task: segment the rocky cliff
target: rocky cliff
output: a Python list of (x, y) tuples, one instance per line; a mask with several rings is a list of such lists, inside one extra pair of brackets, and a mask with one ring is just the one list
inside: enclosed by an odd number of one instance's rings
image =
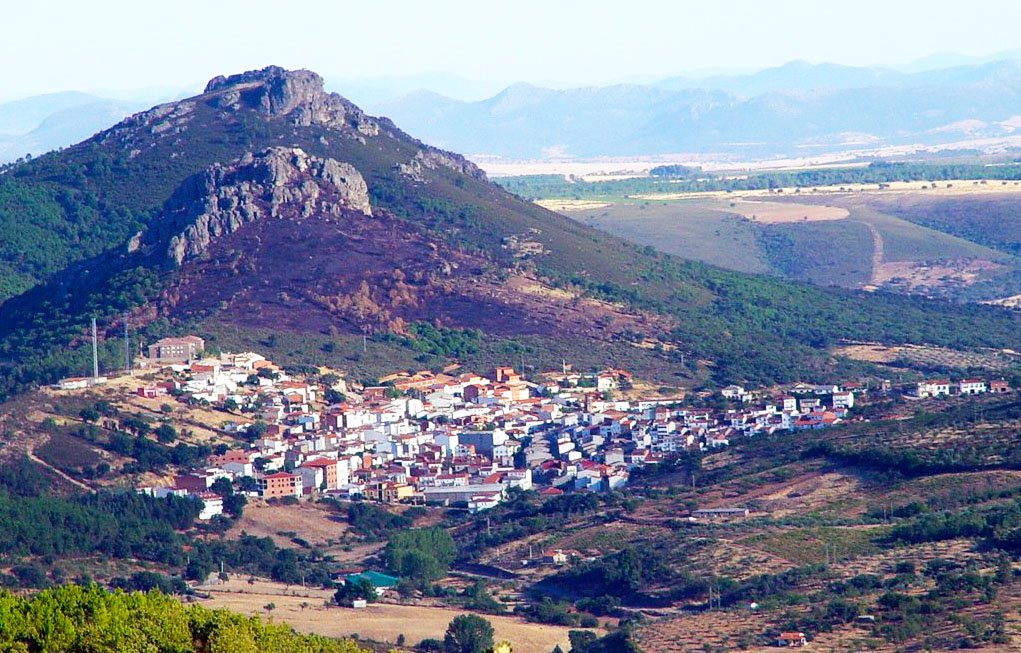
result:
[(379, 125), (354, 104), (337, 94), (324, 92), (323, 79), (316, 73), (306, 70), (288, 71), (275, 65), (262, 69), (229, 76), (219, 76), (209, 81), (203, 95), (210, 96), (213, 104), (221, 108), (235, 110), (245, 107), (251, 108), (267, 116), (278, 116), (287, 117), (297, 126), (317, 125), (333, 129), (352, 128), (365, 135), (376, 135), (379, 131)]
[(297, 148), (273, 147), (260, 152), (247, 154), (238, 161), (227, 165), (215, 164), (184, 182), (166, 203), (154, 244), (157, 251), (162, 248), (166, 256), (177, 264), (202, 255), (214, 238), (234, 232), (246, 224), (265, 219), (302, 219), (314, 215), (343, 216), (346, 211), (355, 211), (368, 216), (372, 214), (367, 187), (362, 175), (351, 165), (334, 160), (314, 157)]

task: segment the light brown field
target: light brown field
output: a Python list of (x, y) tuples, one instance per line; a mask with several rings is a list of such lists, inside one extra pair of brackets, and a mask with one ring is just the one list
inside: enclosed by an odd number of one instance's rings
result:
[(612, 203), (592, 200), (551, 199), (538, 200), (534, 203), (551, 211), (572, 211), (589, 210), (603, 208), (611, 205)]
[[(450, 621), (464, 611), (438, 606), (410, 606), (390, 604), (374, 604), (359, 610), (335, 607), (324, 607), (324, 602), (330, 600), (332, 593), (328, 590), (305, 588), (261, 581), (250, 585), (243, 578), (234, 578), (220, 585), (200, 588), (212, 597), (201, 602), (208, 608), (225, 608), (247, 615), (271, 616), (274, 621), (287, 623), (299, 631), (341, 638), (356, 632), (360, 637), (385, 642), (395, 642), (399, 634), (404, 634), (409, 644), (416, 644), (427, 637), (441, 639)], [(529, 623), (510, 616), (485, 615), (495, 628), (495, 639), (511, 641), (515, 650), (524, 653), (546, 653), (559, 644), (563, 650), (569, 649), (568, 628)], [(276, 607), (269, 613), (263, 607), (271, 603)]]
[(816, 205), (760, 201), (733, 201), (710, 206), (712, 208), (729, 213), (735, 213), (747, 219), (764, 224), (776, 224), (815, 221), (824, 221), (841, 220), (849, 217), (849, 211), (845, 208), (822, 205)]
[(890, 363), (902, 358), (921, 364), (963, 368), (970, 367), (982, 367), (993, 370), (1001, 369), (1018, 361), (1019, 353), (1009, 349), (996, 350), (990, 349), (963, 351), (937, 347), (917, 345), (886, 346), (875, 343), (854, 343), (835, 348), (831, 352), (835, 355), (842, 356), (855, 360), (877, 363)]
[(874, 344), (857, 344), (844, 346), (833, 350), (834, 354), (855, 360), (867, 362), (880, 363), (888, 363), (892, 362), (898, 358), (903, 348)]
[(733, 201), (750, 198), (774, 198), (778, 195), (785, 197), (797, 197), (801, 195), (829, 195), (917, 193), (942, 197), (949, 196), (984, 194), (1021, 193), (1021, 182), (1010, 181), (1006, 183), (990, 181), (984, 184), (977, 180), (947, 180), (933, 183), (926, 181), (892, 182), (888, 184), (853, 184), (807, 187), (791, 187), (775, 189), (744, 190), (737, 192), (715, 191), (638, 194), (630, 197), (634, 199), (657, 201), (673, 201), (687, 199), (709, 198), (726, 199)]
[(971, 285), (980, 279), (981, 274), (985, 271), (1005, 267), (996, 263), (984, 260), (964, 260), (930, 264), (925, 262), (911, 261), (883, 262), (874, 269), (871, 284), (876, 285), (897, 281), (911, 290), (942, 287), (950, 280), (965, 286)]
[(228, 537), (238, 537), (242, 532), (259, 537), (269, 537), (279, 546), (293, 547), (290, 536), (277, 535), (282, 532), (295, 532), (297, 537), (304, 539), (314, 546), (322, 546), (329, 540), (338, 540), (347, 529), (347, 525), (337, 516), (321, 506), (304, 500), (293, 506), (271, 505), (260, 499), (251, 499), (244, 509), (242, 518), (237, 521), (228, 533)]

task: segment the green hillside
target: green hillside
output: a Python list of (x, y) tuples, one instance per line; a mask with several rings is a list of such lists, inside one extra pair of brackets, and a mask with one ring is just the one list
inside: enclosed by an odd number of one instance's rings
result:
[[(126, 240), (137, 231), (154, 225), (164, 202), (185, 179), (212, 164), (233, 161), (248, 152), (278, 145), (299, 146), (310, 154), (352, 163), (365, 177), (373, 207), (394, 216), (399, 224), (489, 261), (479, 274), (495, 276), (512, 267), (527, 270), (549, 284), (669, 318), (668, 338), (680, 347), (675, 364), (686, 375), (694, 372), (680, 363), (680, 352), (713, 362), (712, 380), (761, 382), (838, 374), (840, 361), (831, 361), (822, 349), (842, 338), (962, 346), (1019, 347), (1019, 317), (993, 307), (965, 307), (907, 297), (830, 290), (737, 273), (657, 253), (536, 206), (500, 189), (459, 156), (427, 148), (383, 119), (371, 119), (338, 96), (324, 95), (316, 75), (270, 69), (250, 74), (211, 93), (139, 114), (83, 143), (7, 170), (0, 178), (0, 197), (21, 199), (0, 203), (0, 249), (5, 266), (0, 286), (15, 290), (43, 281), (29, 291), (6, 301), (0, 314), (0, 395), (87, 369), (84, 354), (76, 349), (90, 316), (112, 326), (115, 315), (151, 301), (173, 283), (175, 271), (141, 251), (127, 252)], [(173, 312), (160, 316), (136, 310), (136, 318), (149, 324), (150, 335), (184, 329)], [(541, 244), (545, 253), (519, 260), (505, 244), (505, 237), (522, 235)], [(547, 338), (554, 356), (558, 348), (578, 346), (576, 338)], [(34, 250), (22, 244), (40, 242)]]

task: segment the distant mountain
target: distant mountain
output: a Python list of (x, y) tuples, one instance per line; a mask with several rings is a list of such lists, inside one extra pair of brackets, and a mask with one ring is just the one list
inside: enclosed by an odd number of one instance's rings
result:
[(50, 113), (32, 130), (24, 134), (13, 136), (0, 136), (0, 163), (12, 161), (27, 154), (37, 155), (72, 144), (90, 136), (110, 126), (139, 108), (129, 103), (111, 100), (97, 99), (89, 103), (67, 107)]
[(728, 91), (743, 97), (749, 97), (769, 92), (802, 90), (859, 88), (873, 86), (897, 86), (903, 84), (907, 75), (889, 69), (873, 67), (856, 67), (833, 64), (812, 64), (802, 61), (793, 61), (781, 66), (743, 75), (723, 75), (701, 78), (671, 77), (655, 83), (657, 87), (669, 90), (694, 89), (711, 89)]
[(0, 104), (0, 134), (19, 135), (27, 133), (38, 127), (47, 116), (64, 109), (91, 104), (104, 99), (94, 95), (75, 91), (61, 92), (34, 96)]
[(0, 163), (13, 161), (28, 154), (35, 156), (80, 141), (113, 124), (145, 105), (134, 102), (121, 101), (73, 91), (35, 96), (0, 104)]
[(470, 79), (448, 73), (436, 72), (408, 75), (397, 75), (368, 78), (352, 78), (341, 76), (326, 76), (326, 90), (338, 92), (360, 105), (367, 107), (372, 107), (418, 91), (428, 91), (464, 101), (477, 101), (491, 96), (506, 86), (506, 83)]
[(33, 96), (0, 104), (0, 163), (7, 163), (29, 154), (34, 156), (78, 142), (114, 124), (130, 114), (162, 101), (182, 97), (180, 87), (153, 87), (144, 89), (124, 90), (106, 90), (89, 93), (70, 91)]
[(371, 108), (408, 126), (428, 142), (466, 152), (522, 159), (544, 158), (552, 154), (582, 157), (691, 153), (698, 155), (721, 153), (752, 157), (816, 153), (862, 143), (874, 146), (911, 143), (936, 144), (971, 138), (1009, 137), (1016, 127), (1002, 123), (1021, 113), (1021, 65), (1015, 59), (987, 63), (910, 74), (883, 68), (864, 68), (795, 62), (749, 75), (720, 76), (696, 80), (673, 78), (651, 85), (633, 85), (555, 90), (517, 84), (486, 100), (470, 103), (418, 92)]

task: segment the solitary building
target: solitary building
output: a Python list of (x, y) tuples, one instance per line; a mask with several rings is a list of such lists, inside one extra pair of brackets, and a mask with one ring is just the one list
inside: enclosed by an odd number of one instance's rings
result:
[(187, 362), (197, 357), (204, 349), (204, 340), (197, 336), (187, 336), (179, 338), (164, 338), (148, 346), (148, 358), (163, 362)]

